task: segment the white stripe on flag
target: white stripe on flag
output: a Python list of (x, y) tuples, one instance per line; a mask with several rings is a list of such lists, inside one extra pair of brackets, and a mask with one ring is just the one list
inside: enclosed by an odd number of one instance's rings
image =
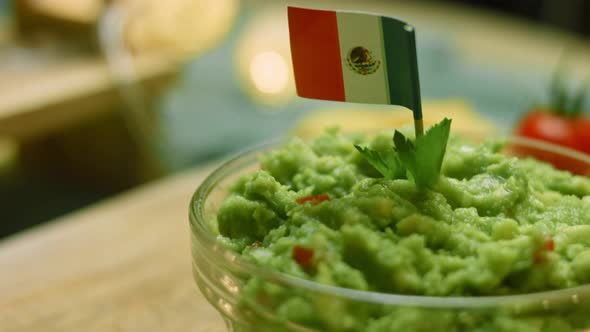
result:
[[(362, 103), (368, 103), (389, 104), (389, 90), (386, 71), (386, 66), (381, 19), (379, 16), (366, 15), (350, 13), (339, 13), (337, 15), (337, 19), (340, 47), (346, 101)], [(372, 66), (364, 66), (365, 71), (370, 72), (377, 68), (374, 72), (362, 74), (362, 68), (349, 65), (350, 51), (357, 47), (362, 47), (368, 50), (372, 56), (373, 60), (379, 63)]]

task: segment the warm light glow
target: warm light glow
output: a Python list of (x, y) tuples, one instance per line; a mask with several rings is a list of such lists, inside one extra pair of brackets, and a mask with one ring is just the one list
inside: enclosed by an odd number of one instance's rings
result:
[(276, 94), (285, 90), (289, 82), (289, 71), (288, 64), (282, 56), (276, 52), (271, 51), (256, 54), (250, 63), (249, 70), (252, 81), (257, 89), (264, 93), (271, 94)]
[[(282, 5), (276, 4), (256, 12), (255, 16), (251, 18), (243, 28), (235, 55), (235, 63), (241, 87), (246, 94), (256, 103), (272, 106), (278, 106), (288, 104), (295, 96), (295, 86), (290, 54), (287, 12)], [(257, 109), (272, 112), (286, 109), (282, 107), (262, 107)]]

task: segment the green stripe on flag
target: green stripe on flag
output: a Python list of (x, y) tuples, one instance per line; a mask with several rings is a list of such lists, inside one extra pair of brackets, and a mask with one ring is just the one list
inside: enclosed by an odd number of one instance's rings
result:
[(383, 37), (388, 79), (390, 99), (390, 103), (407, 107), (413, 111), (415, 119), (422, 119), (420, 100), (420, 93), (415, 45), (414, 28), (405, 23), (392, 18), (382, 17)]
[(383, 70), (385, 79), (384, 82), (385, 86), (383, 87), (386, 89), (387, 93), (387, 104), (391, 104), (390, 88), (389, 85), (387, 69), (388, 67), (387, 59), (386, 55), (384, 38), (383, 23), (382, 17), (379, 17), (379, 22), (380, 34), (379, 34), (381, 49), (381, 54), (383, 65)]

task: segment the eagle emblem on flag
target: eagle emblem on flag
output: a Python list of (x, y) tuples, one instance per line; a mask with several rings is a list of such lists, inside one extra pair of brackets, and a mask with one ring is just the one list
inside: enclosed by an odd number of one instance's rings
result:
[(349, 68), (359, 74), (363, 75), (367, 75), (371, 74), (375, 72), (379, 69), (381, 61), (374, 59), (372, 54), (370, 50), (364, 47), (360, 46), (356, 46), (349, 51), (347, 55), (347, 63)]

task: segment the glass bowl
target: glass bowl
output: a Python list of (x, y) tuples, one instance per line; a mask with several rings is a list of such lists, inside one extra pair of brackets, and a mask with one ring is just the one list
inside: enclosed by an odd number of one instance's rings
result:
[[(245, 261), (240, 255), (219, 243), (214, 232), (214, 218), (232, 183), (239, 177), (259, 167), (258, 155), (281, 145), (274, 143), (242, 154), (222, 165), (203, 182), (193, 196), (190, 205), (190, 220), (194, 277), (199, 288), (208, 301), (220, 312), (230, 331), (468, 331), (590, 331), (590, 285), (558, 290), (518, 295), (466, 297), (437, 297), (400, 295), (356, 290), (324, 285), (270, 270)], [(509, 137), (503, 153), (514, 156), (538, 155), (555, 158), (585, 173), (590, 169), (590, 156), (543, 142), (517, 137)]]

